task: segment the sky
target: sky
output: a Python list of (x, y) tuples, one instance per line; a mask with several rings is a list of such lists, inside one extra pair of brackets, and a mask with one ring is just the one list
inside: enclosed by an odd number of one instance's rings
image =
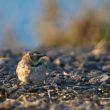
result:
[[(36, 40), (38, 40), (36, 44), (35, 39), (32, 38), (35, 37), (40, 37), (36, 29), (36, 36), (33, 32), (34, 29), (35, 31), (35, 22), (37, 23), (42, 15), (43, 11), (43, 0), (0, 0), (0, 44), (2, 43), (1, 40), (2, 41), (4, 34), (4, 28), (10, 26), (18, 36), (19, 39), (21, 39), (25, 46), (31, 47), (35, 47), (39, 45), (39, 39)], [(64, 15), (65, 19), (68, 20), (71, 15), (70, 13), (73, 13), (74, 17), (76, 15), (78, 10), (81, 8), (81, 3), (82, 5), (83, 1), (90, 1), (88, 0), (58, 0), (59, 5), (61, 9), (65, 12)], [(89, 0), (92, 1), (91, 4), (92, 5), (95, 7), (99, 6), (100, 5), (106, 3), (104, 2), (110, 3), (110, 0)]]

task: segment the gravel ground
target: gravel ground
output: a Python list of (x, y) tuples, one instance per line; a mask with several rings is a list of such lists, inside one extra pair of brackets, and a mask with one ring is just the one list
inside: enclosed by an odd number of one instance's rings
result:
[(51, 70), (48, 75), (46, 80), (42, 83), (38, 85), (33, 84), (29, 84), (23, 85), (18, 79), (15, 72), (18, 61), (20, 60), (23, 54), (23, 51), (19, 52), (13, 52), (9, 50), (0, 51), (0, 110), (54, 110), (109, 110), (110, 108), (110, 55), (109, 48), (107, 47), (103, 49), (96, 48), (95, 47), (93, 51), (91, 48), (80, 48), (74, 49), (71, 47), (66, 48), (54, 48), (48, 49), (42, 50), (44, 49), (37, 49), (44, 52), (49, 56), (51, 60), (51, 65), (50, 63), (49, 68), (51, 68)]

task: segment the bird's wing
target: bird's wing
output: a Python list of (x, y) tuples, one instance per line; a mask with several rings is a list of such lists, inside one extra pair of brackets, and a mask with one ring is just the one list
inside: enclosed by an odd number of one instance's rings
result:
[(30, 66), (29, 65), (22, 62), (22, 61), (20, 62), (19, 62), (16, 70), (16, 74), (21, 73), (25, 73), (29, 74), (30, 72)]

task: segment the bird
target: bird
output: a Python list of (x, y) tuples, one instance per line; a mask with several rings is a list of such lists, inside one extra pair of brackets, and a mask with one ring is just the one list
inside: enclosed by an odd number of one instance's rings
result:
[(18, 78), (21, 82), (26, 84), (27, 83), (37, 83), (35, 84), (43, 82), (46, 78), (47, 66), (47, 62), (49, 61), (49, 57), (46, 55), (36, 51), (29, 51), (25, 53), (22, 58), (18, 63), (16, 70), (16, 75), (17, 73)]

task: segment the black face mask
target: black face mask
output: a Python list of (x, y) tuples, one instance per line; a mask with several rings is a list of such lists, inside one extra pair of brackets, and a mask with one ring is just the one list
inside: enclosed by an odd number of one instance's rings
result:
[(39, 66), (43, 64), (42, 62), (38, 62), (37, 64), (30, 64), (34, 67), (35, 67)]

